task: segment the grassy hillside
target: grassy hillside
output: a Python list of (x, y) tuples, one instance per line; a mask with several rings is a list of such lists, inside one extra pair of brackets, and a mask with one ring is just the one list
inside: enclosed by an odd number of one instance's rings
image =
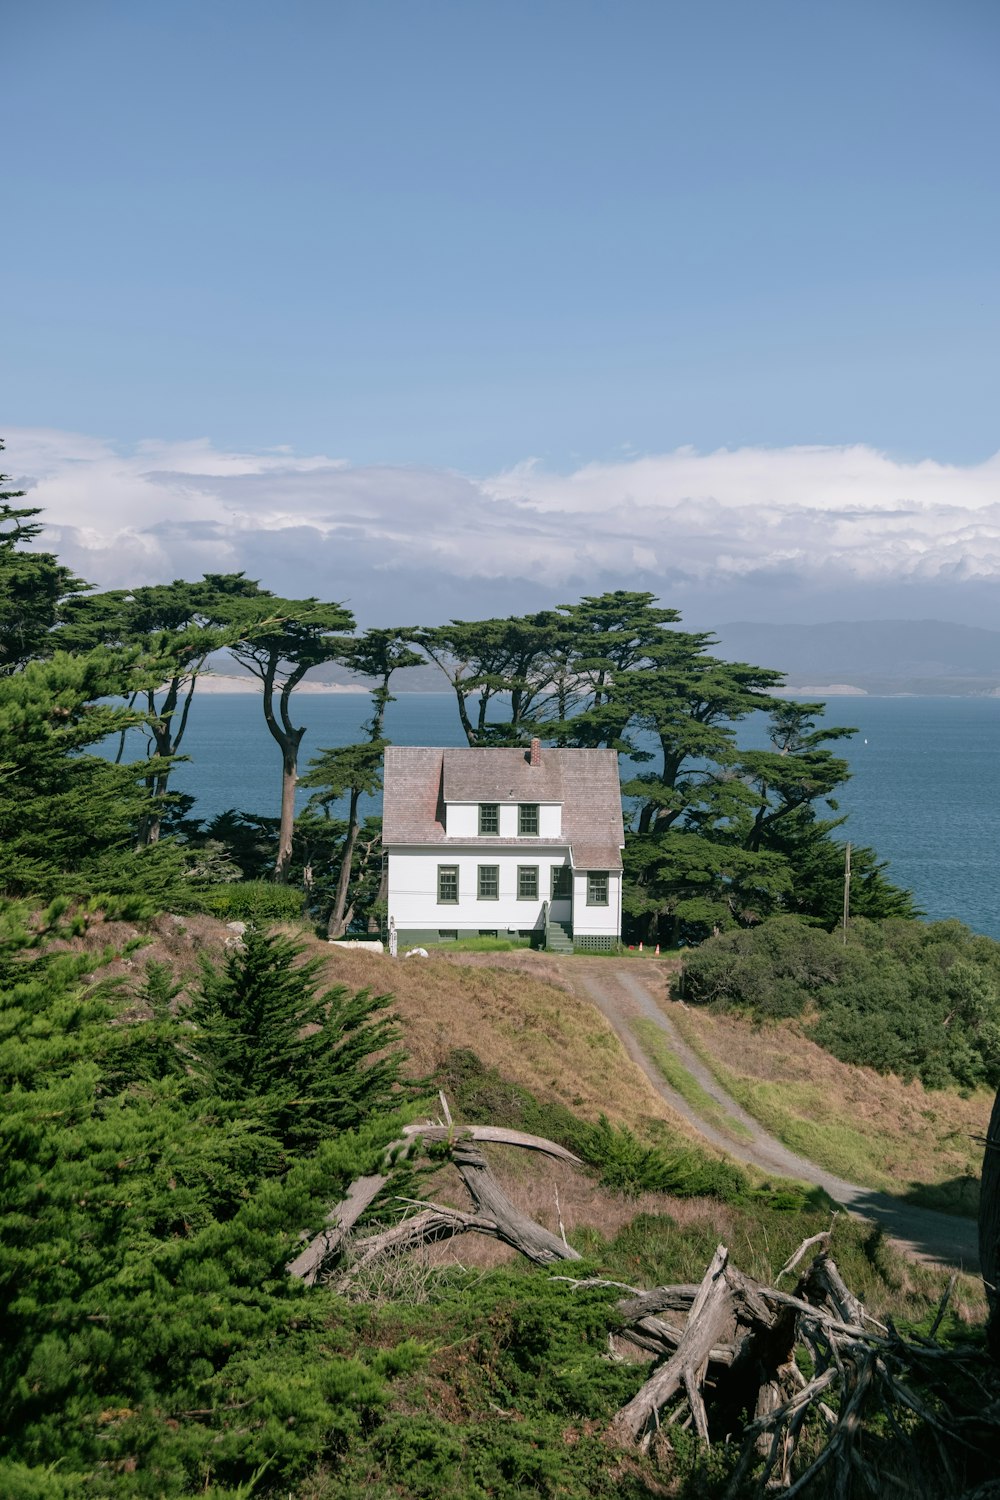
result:
[(669, 1018), (730, 1094), (769, 1131), (799, 1153), (846, 1178), (893, 1193), (902, 1193), (926, 1206), (975, 1216), (978, 1208), (978, 1185), (984, 1137), (994, 1097), (989, 1091), (927, 1090), (917, 1079), (911, 1082), (842, 1063), (804, 1035), (798, 1021), (786, 1021), (760, 1025), (744, 1018), (667, 1001)]
[[(73, 1210), (72, 1245), (87, 1248), (106, 1225), (105, 1259), (81, 1300), (61, 1292), (56, 1324), (48, 1307), (69, 1258), (44, 1235), (21, 1256), (42, 1301), (16, 1304), (30, 1324), (30, 1378), (15, 1384), (33, 1435), (20, 1447), (10, 1425), (10, 1464), (0, 1452), (0, 1490), (35, 1500), (79, 1500), (79, 1496), (210, 1493), (223, 1500), (254, 1493), (272, 1500), (440, 1500), (584, 1500), (662, 1496), (722, 1500), (738, 1447), (719, 1441), (709, 1451), (678, 1426), (649, 1452), (620, 1443), (611, 1429), (615, 1413), (643, 1383), (647, 1367), (619, 1339), (618, 1287), (698, 1282), (721, 1240), (741, 1270), (770, 1283), (801, 1240), (829, 1231), (840, 1270), (873, 1315), (906, 1328), (929, 1329), (947, 1275), (904, 1259), (873, 1226), (836, 1214), (820, 1191), (765, 1189), (743, 1169), (698, 1146), (626, 1056), (616, 1035), (571, 986), (584, 967), (531, 954), (459, 956), (397, 962), (299, 937), (322, 965), (322, 983), (393, 991), (413, 1075), (448, 1090), (458, 1119), (493, 1118), (569, 1142), (586, 1164), (543, 1162), (504, 1147), (486, 1148), (495, 1173), (516, 1204), (565, 1239), (583, 1260), (535, 1269), (486, 1240), (459, 1236), (421, 1253), (381, 1257), (345, 1275), (343, 1264), (309, 1289), (282, 1273), (302, 1227), (317, 1226), (328, 1203), (400, 1127), (385, 1117), (355, 1137), (322, 1130), (317, 1152), (287, 1161), (263, 1180), (252, 1138), (242, 1148), (247, 1102), (226, 1114), (220, 1094), (199, 1114), (179, 1113), (175, 1100), (193, 1078), (187, 1061), (156, 1087), (146, 1075), (160, 1025), (172, 1040), (166, 1060), (189, 1059), (184, 1028), (164, 1015), (146, 1028), (89, 1022), (96, 1044), (120, 1070), (134, 1031), (138, 1073), (111, 1104), (99, 1089), (81, 1117), (105, 1155), (82, 1149), (74, 1126), (59, 1124), (62, 1168), (92, 1174), (91, 1191), (67, 1177), (59, 1203), (39, 1197), (34, 1178), (7, 1186), (53, 1221)], [(217, 920), (166, 916), (145, 927), (107, 922), (68, 940), (100, 976), (103, 945), (145, 942), (116, 960), (111, 972), (136, 996), (132, 1016), (153, 1011), (147, 964), (166, 963), (191, 992), (203, 956), (218, 960), (239, 938)], [(392, 1222), (412, 1211), (412, 1194), (463, 1204), (463, 1191), (445, 1149), (420, 1177), (400, 1175), (375, 1213)], [(973, 1337), (985, 1313), (979, 1282), (959, 1277), (944, 1324), (947, 1338)], [(119, 1115), (154, 1133), (142, 1151), (123, 1151)], [(88, 1073), (78, 1070), (54, 1103), (82, 1110)], [(890, 1436), (879, 1456), (879, 1473), (900, 1472)], [(125, 1235), (104, 1212), (106, 1200), (129, 1219)], [(218, 1214), (220, 1163), (233, 1201)], [(47, 1102), (48, 1072), (39, 1061), (38, 1099)], [(167, 1369), (154, 1339), (167, 1340), (173, 1362)], [(241, 1010), (238, 1029), (244, 1057), (249, 1023)], [(157, 1300), (135, 1301), (151, 1276)], [(69, 1352), (54, 1360), (53, 1327)], [(17, 1222), (35, 1235), (35, 1217), (25, 1211)], [(177, 1116), (190, 1131), (166, 1133)]]
[[(310, 954), (322, 957), (324, 982), (391, 992), (403, 1026), (411, 1076), (428, 1078), (447, 1068), (453, 1052), (468, 1050), (510, 1084), (527, 1090), (543, 1104), (558, 1105), (593, 1123), (603, 1114), (648, 1140), (663, 1132), (692, 1143), (697, 1133), (660, 1098), (593, 1004), (572, 992), (573, 962), (531, 952), (449, 955), (393, 963), (378, 954), (329, 946), (305, 933), (296, 934)], [(886, 1191), (904, 1192), (928, 1206), (975, 1214), (984, 1135), (993, 1096), (985, 1091), (926, 1090), (922, 1085), (842, 1063), (807, 1038), (796, 1020), (761, 1026), (742, 1018), (665, 1000), (670, 1018), (731, 1094), (770, 1131), (806, 1157), (840, 1175)], [(127, 983), (138, 983), (148, 960), (169, 961), (178, 973), (196, 977), (200, 954), (218, 957), (233, 936), (220, 921), (199, 917), (163, 917), (142, 930), (118, 922), (93, 929), (90, 942), (144, 940), (144, 947), (114, 968)]]

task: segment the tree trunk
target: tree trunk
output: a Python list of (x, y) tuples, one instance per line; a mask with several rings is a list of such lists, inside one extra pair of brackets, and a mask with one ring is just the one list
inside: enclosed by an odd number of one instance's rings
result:
[(283, 745), (281, 810), (277, 856), (273, 878), (276, 883), (288, 884), (292, 853), (295, 813), (295, 797), (297, 782), (297, 740), (293, 743)]
[(341, 854), (341, 864), (338, 877), (333, 908), (328, 923), (328, 939), (333, 940), (342, 938), (347, 926), (346, 914), (355, 847), (359, 831), (358, 807), (360, 795), (359, 788), (351, 787), (348, 828)]

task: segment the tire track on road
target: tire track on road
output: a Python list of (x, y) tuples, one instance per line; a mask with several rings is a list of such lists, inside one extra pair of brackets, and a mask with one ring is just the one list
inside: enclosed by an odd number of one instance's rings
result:
[[(916, 1258), (960, 1267), (974, 1274), (978, 1271), (978, 1226), (974, 1221), (914, 1206), (884, 1193), (842, 1179), (798, 1155), (762, 1128), (723, 1088), (674, 1027), (634, 965), (603, 960), (589, 964), (576, 960), (562, 967), (567, 980), (593, 1002), (615, 1030), (631, 1060), (638, 1065), (659, 1095), (709, 1142), (733, 1158), (750, 1163), (766, 1173), (793, 1178), (822, 1188), (831, 1198), (857, 1216), (879, 1222), (897, 1243)], [(751, 1141), (739, 1141), (708, 1123), (668, 1084), (643, 1049), (629, 1022), (641, 1018), (655, 1023), (679, 1061), (713, 1100), (731, 1117), (751, 1133)]]

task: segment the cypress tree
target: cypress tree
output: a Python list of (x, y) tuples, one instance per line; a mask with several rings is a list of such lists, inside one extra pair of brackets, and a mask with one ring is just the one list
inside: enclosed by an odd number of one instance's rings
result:
[(337, 986), (321, 992), (317, 983), (322, 960), (298, 961), (303, 950), (286, 937), (250, 927), (241, 946), (230, 951), (220, 969), (206, 963), (199, 991), (185, 1016), (194, 1026), (190, 1044), (196, 1076), (205, 1095), (259, 1119), (286, 1151), (313, 1150), (323, 1136), (350, 1129), (398, 1104), (402, 1054), (395, 1046), (400, 1034), (387, 1008), (391, 998)]

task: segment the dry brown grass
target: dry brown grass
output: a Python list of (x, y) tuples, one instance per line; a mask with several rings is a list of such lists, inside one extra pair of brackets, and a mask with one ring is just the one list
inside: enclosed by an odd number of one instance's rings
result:
[[(965, 1099), (955, 1090), (928, 1091), (919, 1081), (908, 1082), (842, 1063), (807, 1038), (793, 1021), (760, 1027), (744, 1019), (669, 1002), (663, 1007), (688, 1041), (712, 1066), (714, 1061), (723, 1081), (741, 1080), (740, 1102), (772, 1129), (801, 1120), (803, 1127), (820, 1127), (816, 1139), (837, 1132), (838, 1169), (844, 1175), (864, 1173), (855, 1179), (892, 1192), (905, 1183), (932, 1184), (970, 1180), (979, 1175), (985, 1134), (994, 1094), (981, 1090)], [(853, 1139), (853, 1162), (843, 1162), (846, 1131)]]
[[(306, 950), (304, 956), (322, 960), (322, 983), (391, 994), (402, 1026), (411, 1076), (422, 1077), (436, 1070), (453, 1048), (469, 1048), (486, 1064), (545, 1101), (558, 1100), (586, 1120), (595, 1121), (602, 1114), (645, 1135), (649, 1120), (663, 1121), (687, 1139), (699, 1139), (696, 1132), (660, 1098), (640, 1069), (628, 1058), (612, 1027), (589, 1001), (572, 994), (562, 981), (559, 961), (529, 950), (390, 961), (386, 955), (333, 946), (291, 925), (283, 930)], [(217, 963), (235, 938), (222, 921), (203, 915), (161, 915), (150, 923), (97, 922), (70, 946), (97, 954), (108, 945), (121, 948), (138, 939), (142, 947), (100, 970), (101, 977), (121, 979), (126, 990), (140, 987), (149, 961), (169, 964), (179, 982), (195, 983), (203, 955)]]
[[(488, 1153), (495, 1177), (516, 1206), (555, 1235), (560, 1233), (560, 1218), (568, 1238), (584, 1230), (594, 1231), (605, 1240), (612, 1240), (639, 1215), (669, 1216), (677, 1227), (709, 1224), (719, 1236), (732, 1226), (734, 1214), (717, 1200), (701, 1199), (682, 1200), (664, 1194), (646, 1193), (631, 1198), (603, 1189), (596, 1180), (571, 1167), (532, 1154), (494, 1149)], [(432, 1247), (428, 1253), (436, 1264), (484, 1268), (520, 1260), (519, 1255), (504, 1244), (475, 1235), (465, 1235)], [(469, 1199), (456, 1170), (447, 1165), (429, 1179), (422, 1196), (469, 1211)]]
[[(101, 980), (112, 979), (121, 981), (126, 992), (139, 986), (144, 981), (147, 963), (154, 962), (169, 965), (178, 981), (191, 982), (198, 975), (201, 955), (217, 961), (225, 954), (227, 942), (235, 941), (234, 935), (216, 918), (199, 914), (182, 916), (163, 914), (148, 922), (135, 923), (94, 919), (82, 935), (67, 942), (60, 941), (50, 945), (56, 950), (69, 948), (75, 951), (94, 954), (96, 963), (105, 950), (110, 948), (123, 955), (95, 970), (95, 977)], [(124, 952), (130, 945), (138, 943), (133, 952)]]
[(391, 962), (381, 955), (336, 948), (317, 942), (314, 950), (324, 955), (327, 981), (391, 992), (401, 1021), (414, 1075), (428, 1074), (440, 1065), (452, 1048), (470, 1048), (485, 1063), (544, 1100), (559, 1100), (584, 1119), (594, 1121), (602, 1114), (643, 1133), (649, 1119), (663, 1120), (681, 1135), (696, 1138), (689, 1126), (662, 1101), (640, 1069), (630, 1061), (613, 1029), (590, 1002), (578, 998), (561, 985), (558, 961), (528, 952), (434, 957)]

